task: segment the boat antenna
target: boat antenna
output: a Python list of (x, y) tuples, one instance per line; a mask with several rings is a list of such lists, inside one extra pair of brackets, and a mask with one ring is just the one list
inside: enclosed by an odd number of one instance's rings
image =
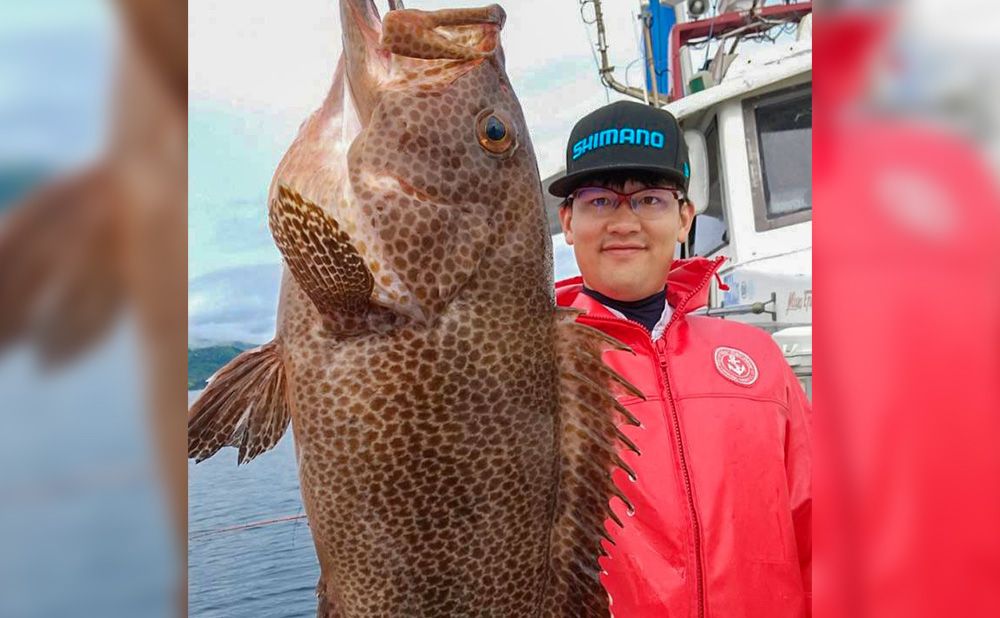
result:
[[(619, 92), (648, 103), (648, 94), (645, 90), (623, 84), (616, 80), (614, 76), (615, 67), (610, 65), (607, 52), (608, 48), (601, 4), (601, 0), (580, 0), (581, 10), (581, 16), (585, 24), (596, 24), (598, 36), (597, 49), (600, 55), (600, 64), (598, 68), (602, 84)], [(590, 21), (583, 17), (583, 9), (588, 4), (593, 4), (595, 19)]]

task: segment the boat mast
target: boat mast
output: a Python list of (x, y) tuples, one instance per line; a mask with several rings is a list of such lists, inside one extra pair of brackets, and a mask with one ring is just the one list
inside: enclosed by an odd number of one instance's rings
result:
[(601, 4), (601, 0), (582, 0), (581, 8), (589, 2), (594, 5), (595, 21), (597, 27), (598, 39), (597, 48), (600, 55), (600, 64), (599, 71), (601, 82), (605, 85), (619, 92), (644, 101), (648, 101), (648, 94), (645, 90), (625, 85), (616, 80), (613, 74), (616, 67), (610, 65), (607, 52), (608, 48)]

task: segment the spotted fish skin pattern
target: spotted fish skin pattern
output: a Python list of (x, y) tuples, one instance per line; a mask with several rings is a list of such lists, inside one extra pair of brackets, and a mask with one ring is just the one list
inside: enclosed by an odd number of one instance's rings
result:
[[(498, 37), (505, 17), (499, 6), (433, 12), (393, 10), (381, 22), (368, 0), (343, 0), (345, 53), (324, 106), (307, 120), (275, 173), (269, 197), (269, 224), (285, 261), (276, 338), (263, 356), (235, 362), (215, 379), (238, 391), (234, 398), (206, 389), (208, 404), (192, 407), (190, 454), (203, 459), (228, 443), (254, 454), (278, 441), (270, 424), (251, 421), (274, 409), (292, 420), (304, 504), (321, 568), (318, 615), (322, 618), (608, 617), (598, 564), (609, 498), (617, 493), (608, 473), (617, 464), (618, 422), (633, 422), (607, 389), (618, 379), (600, 362), (601, 351), (616, 344), (575, 323), (575, 314), (554, 309), (551, 251), (537, 166), (521, 109), (505, 73)], [(270, 371), (279, 362), (284, 399), (275, 404)], [(260, 393), (259, 405), (242, 405)]]

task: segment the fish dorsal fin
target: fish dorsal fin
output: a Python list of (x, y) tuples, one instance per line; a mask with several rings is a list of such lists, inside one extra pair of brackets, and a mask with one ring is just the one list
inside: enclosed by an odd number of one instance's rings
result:
[(613, 482), (611, 473), (617, 466), (634, 478), (634, 472), (619, 458), (620, 449), (637, 449), (618, 429), (619, 421), (636, 426), (639, 422), (615, 399), (611, 388), (623, 389), (642, 398), (642, 393), (606, 366), (601, 356), (606, 349), (631, 350), (626, 346), (594, 329), (576, 322), (579, 311), (559, 309), (556, 316), (556, 337), (560, 381), (558, 430), (560, 438), (559, 486), (552, 528), (549, 579), (540, 616), (547, 618), (607, 618), (610, 614), (608, 597), (600, 581), (601, 568), (597, 560), (604, 554), (602, 540), (612, 541), (605, 529), (605, 521), (611, 519), (622, 525), (610, 508), (609, 501), (615, 497), (629, 503)]
[(212, 376), (206, 388), (191, 407), (188, 420), (188, 456), (199, 462), (212, 456), (223, 446), (239, 447), (238, 463), (245, 463), (276, 445), (286, 430), (291, 418), (286, 393), (286, 381), (284, 369), (277, 343), (271, 342), (260, 347), (243, 352)]

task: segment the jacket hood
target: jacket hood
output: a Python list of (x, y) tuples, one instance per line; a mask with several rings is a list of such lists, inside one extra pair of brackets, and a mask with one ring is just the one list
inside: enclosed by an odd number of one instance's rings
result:
[[(719, 257), (712, 260), (702, 257), (673, 260), (666, 282), (667, 304), (684, 314), (698, 309), (707, 305), (709, 290), (708, 283), (712, 275), (716, 273), (726, 258)], [(556, 282), (556, 304), (561, 307), (575, 306), (575, 302), (583, 290), (583, 280), (582, 275)]]

